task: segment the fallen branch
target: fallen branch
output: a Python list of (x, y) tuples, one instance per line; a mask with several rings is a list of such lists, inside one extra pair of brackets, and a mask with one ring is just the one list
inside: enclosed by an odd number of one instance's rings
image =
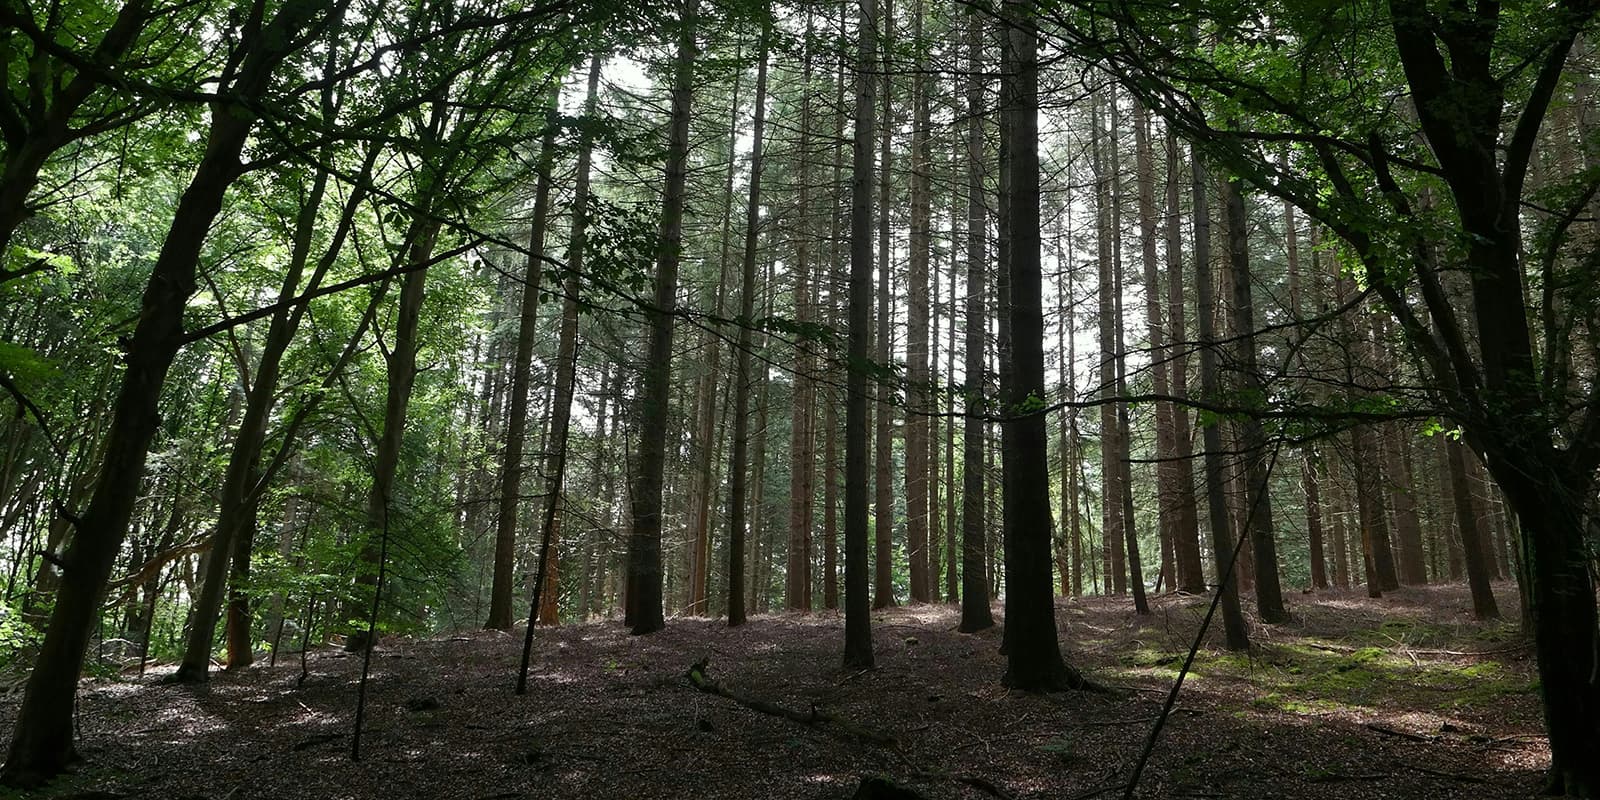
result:
[(1387, 735), (1425, 743), (1434, 741), (1431, 737), (1411, 733), (1390, 728), (1373, 723), (1369, 723), (1364, 726), (1375, 732)]
[(814, 704), (809, 711), (797, 711), (760, 699), (740, 694), (726, 688), (709, 677), (707, 670), (708, 660), (702, 659), (691, 667), (687, 674), (689, 682), (700, 691), (729, 699), (752, 710), (786, 719), (809, 726), (827, 725), (853, 737), (879, 746), (892, 747), (897, 741), (891, 736), (873, 731), (817, 709)]

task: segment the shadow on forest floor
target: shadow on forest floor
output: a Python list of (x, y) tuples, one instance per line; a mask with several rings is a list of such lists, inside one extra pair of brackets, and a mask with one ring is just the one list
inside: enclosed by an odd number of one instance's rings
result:
[[(86, 680), (80, 702), (82, 767), (34, 798), (763, 798), (847, 798), (863, 774), (887, 774), (932, 798), (991, 797), (984, 782), (1012, 797), (1072, 798), (1124, 780), (1205, 611), (1205, 597), (1164, 596), (1150, 617), (1136, 619), (1123, 598), (1064, 600), (1057, 606), (1066, 656), (1100, 681), (1130, 689), (1124, 698), (1089, 694), (1028, 695), (1000, 688), (999, 628), (968, 636), (956, 632), (953, 606), (895, 608), (873, 614), (878, 668), (859, 673), (841, 669), (842, 620), (834, 613), (759, 616), (733, 631), (714, 620), (676, 619), (662, 633), (634, 638), (610, 621), (541, 629), (529, 695), (513, 695), (521, 635), (480, 632), (388, 643), (375, 653), (362, 762), (348, 760), (359, 659), (333, 650), (316, 651), (305, 687), (297, 689), (298, 663), (218, 675), (203, 688), (155, 685), (162, 668), (140, 681)], [(1247, 655), (1202, 649), (1141, 784), (1146, 798), (1521, 798), (1533, 795), (1547, 761), (1531, 654), (1512, 623), (1473, 623), (1464, 586), (1404, 589), (1379, 600), (1340, 591), (1298, 596), (1291, 624), (1253, 627), (1256, 644)], [(724, 687), (804, 712), (812, 707), (897, 739), (893, 748), (760, 713), (691, 688), (684, 673), (701, 658)], [(0, 730), (9, 730), (19, 696), (0, 697)], [(1496, 586), (1502, 608), (1515, 619), (1515, 587)]]

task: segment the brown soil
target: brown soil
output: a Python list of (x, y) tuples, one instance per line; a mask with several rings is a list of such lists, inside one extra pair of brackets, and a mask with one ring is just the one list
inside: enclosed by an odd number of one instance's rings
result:
[[(975, 635), (956, 634), (953, 607), (912, 606), (873, 615), (878, 668), (863, 673), (841, 669), (842, 620), (833, 613), (763, 616), (734, 631), (714, 620), (676, 619), (659, 634), (633, 638), (613, 622), (540, 629), (530, 693), (513, 695), (521, 635), (476, 633), (386, 644), (375, 654), (361, 762), (350, 761), (350, 730), (361, 660), (333, 650), (314, 652), (303, 688), (297, 659), (217, 677), (201, 688), (159, 685), (160, 668), (141, 680), (86, 680), (79, 708), (83, 766), (36, 797), (263, 798), (847, 798), (866, 774), (886, 775), (930, 797), (1117, 797), (1179, 666), (1206, 605), (1205, 597), (1159, 597), (1152, 617), (1136, 618), (1125, 598), (1061, 601), (1059, 616), (1067, 658), (1102, 683), (1126, 688), (1125, 696), (1078, 693), (1031, 695), (1003, 690), (998, 628)], [(1202, 649), (1137, 793), (1146, 798), (1528, 798), (1547, 762), (1531, 655), (1512, 625), (1473, 623), (1463, 586), (1402, 590), (1377, 601), (1346, 591), (1294, 597), (1295, 623), (1254, 629), (1256, 645), (1248, 656)], [(691, 687), (685, 671), (702, 658), (724, 688), (806, 713), (813, 708), (898, 740), (895, 746), (870, 743), (837, 725), (809, 725), (761, 713)], [(0, 729), (8, 729), (20, 697), (14, 692), (0, 699)], [(1499, 586), (1500, 607), (1515, 616), (1515, 590)]]

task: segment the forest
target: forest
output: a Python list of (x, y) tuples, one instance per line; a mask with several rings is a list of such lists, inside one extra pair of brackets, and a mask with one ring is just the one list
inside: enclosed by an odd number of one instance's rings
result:
[(8, 731), (0, 796), (53, 798), (442, 797), (1153, 798), (1600, 797), (1600, 0), (0, 0), (0, 571), (0, 731)]

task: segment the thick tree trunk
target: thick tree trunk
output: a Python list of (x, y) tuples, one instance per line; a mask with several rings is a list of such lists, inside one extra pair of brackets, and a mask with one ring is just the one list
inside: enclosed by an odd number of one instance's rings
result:
[(1002, 93), (1002, 136), (1008, 144), (1001, 168), (1010, 174), (1001, 183), (1011, 193), (1008, 264), (1010, 276), (1011, 364), (1001, 370), (1010, 384), (1002, 394), (1012, 399), (1003, 428), (1004, 448), (1012, 453), (1007, 466), (1015, 471), (1005, 482), (1009, 492), (1014, 492), (1006, 554), (1006, 638), (1007, 668), (1001, 682), (1009, 687), (1032, 691), (1084, 687), (1084, 678), (1064, 662), (1059, 648), (1051, 576), (1051, 513), (1048, 438), (1043, 400), (1046, 395), (1039, 199), (1037, 34), (1029, 0), (1007, 0)]
[(647, 634), (663, 628), (662, 503), (671, 389), (673, 323), (681, 255), (689, 146), (689, 131), (696, 53), (696, 19), (699, 0), (683, 0), (672, 89), (671, 115), (657, 254), (654, 306), (648, 311), (649, 330), (637, 404), (637, 423), (640, 439), (631, 495), (632, 529), (629, 542), (628, 583), (629, 624), (633, 634)]

